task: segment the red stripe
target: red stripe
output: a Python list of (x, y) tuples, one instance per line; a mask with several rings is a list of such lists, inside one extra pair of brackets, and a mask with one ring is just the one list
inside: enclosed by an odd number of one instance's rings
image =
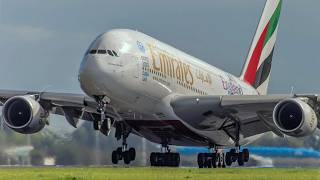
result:
[(252, 55), (248, 65), (247, 69), (245, 73), (244, 80), (250, 84), (253, 85), (254, 83), (255, 82), (257, 69), (262, 52), (264, 46), (264, 42), (268, 31), (269, 23), (268, 23), (265, 28), (261, 35), (255, 48)]

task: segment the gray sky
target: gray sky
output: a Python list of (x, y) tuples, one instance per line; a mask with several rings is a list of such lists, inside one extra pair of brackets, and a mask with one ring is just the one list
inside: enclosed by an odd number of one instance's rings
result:
[[(77, 79), (77, 72), (84, 52), (92, 40), (99, 34), (113, 28), (125, 28), (136, 29), (189, 53), (235, 75), (239, 74), (264, 4), (265, 0), (201, 0), (197, 1), (185, 0), (160, 0), (156, 1), (144, 0), (139, 1), (131, 0), (116, 0), (112, 1), (96, 0), (0, 0), (0, 51), (1, 55), (0, 74), (0, 89), (14, 89), (43, 90), (65, 92), (81, 92)], [(297, 93), (320, 93), (320, 75), (319, 71), (320, 63), (319, 53), (320, 31), (320, 0), (285, 0), (283, 7), (277, 44), (273, 61), (272, 73), (269, 93), (289, 93), (292, 85)]]

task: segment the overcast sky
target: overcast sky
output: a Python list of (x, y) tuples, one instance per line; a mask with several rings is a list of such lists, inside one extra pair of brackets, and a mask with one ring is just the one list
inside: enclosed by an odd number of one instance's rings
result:
[[(93, 39), (102, 32), (115, 28), (128, 28), (138, 30), (176, 47), (217, 67), (236, 75), (239, 74), (263, 7), (266, 0), (174, 0), (160, 0), (156, 1), (144, 0), (139, 1), (129, 0), (118, 0), (112, 1), (98, 0), (0, 0), (0, 45), (1, 61), (0, 68), (0, 89), (39, 90), (82, 93), (77, 80), (77, 74), (80, 62), (85, 50)], [(295, 86), (295, 92), (304, 93), (320, 93), (320, 60), (319, 56), (320, 28), (320, 0), (285, 0), (280, 21), (280, 26), (273, 63), (269, 93), (290, 93), (291, 86)]]

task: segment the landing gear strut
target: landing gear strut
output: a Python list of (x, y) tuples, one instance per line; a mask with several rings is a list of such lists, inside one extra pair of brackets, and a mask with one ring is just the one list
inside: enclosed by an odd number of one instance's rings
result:
[(93, 122), (93, 128), (96, 130), (100, 130), (101, 132), (102, 133), (107, 136), (110, 134), (111, 127), (112, 127), (114, 122), (115, 122), (113, 118), (107, 116), (106, 110), (107, 108), (107, 104), (111, 103), (110, 102), (110, 100), (108, 97), (104, 96), (98, 96), (100, 97), (96, 97), (98, 104), (97, 112), (100, 113), (100, 117), (96, 117), (94, 121)]
[(180, 154), (178, 153), (172, 153), (170, 150), (168, 145), (162, 145), (161, 151), (162, 150), (164, 150), (165, 151), (160, 153), (158, 152), (152, 152), (150, 155), (150, 162), (151, 166), (160, 166), (175, 167), (179, 167), (180, 161)]
[(236, 135), (234, 139), (236, 148), (231, 149), (230, 151), (226, 153), (225, 161), (227, 166), (231, 166), (233, 162), (235, 162), (237, 161), (239, 166), (243, 166), (245, 162), (248, 162), (249, 160), (249, 150), (247, 149), (243, 149), (241, 152), (241, 148), (239, 143), (240, 139), (240, 132), (241, 126), (240, 121), (237, 117), (237, 116), (230, 115), (230, 120), (232, 120), (235, 124), (236, 131)]

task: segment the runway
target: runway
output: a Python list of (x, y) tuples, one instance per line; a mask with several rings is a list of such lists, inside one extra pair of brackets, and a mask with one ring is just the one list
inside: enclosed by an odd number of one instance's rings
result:
[(140, 167), (114, 167), (110, 166), (104, 167), (57, 167), (4, 167), (0, 168), (0, 179), (96, 179), (128, 179), (132, 180), (137, 179), (161, 179), (165, 180), (172, 179), (221, 179), (225, 180), (232, 179), (243, 179), (247, 180), (254, 179), (266, 179), (270, 180), (275, 179), (296, 179), (294, 180), (320, 179), (320, 169), (301, 169), (297, 168), (287, 169), (263, 168), (237, 168), (215, 169), (182, 168), (162, 168)]

